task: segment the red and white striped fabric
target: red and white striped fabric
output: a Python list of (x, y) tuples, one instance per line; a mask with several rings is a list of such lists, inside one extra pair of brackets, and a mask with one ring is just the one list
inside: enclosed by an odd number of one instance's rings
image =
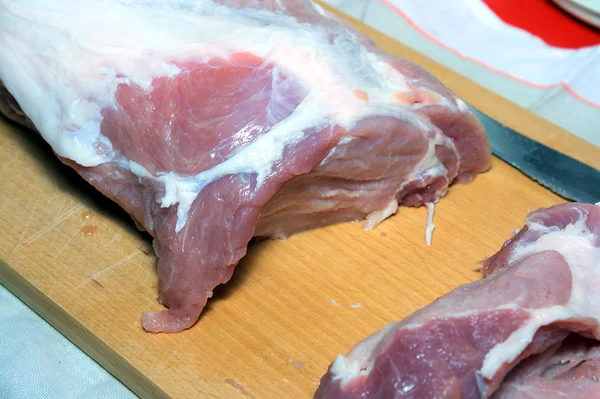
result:
[(600, 30), (570, 16), (550, 0), (471, 0), (435, 1), (435, 7), (425, 6), (422, 0), (376, 0), (400, 15), (416, 30), (439, 45), (481, 66), (527, 85), (540, 88), (563, 87), (578, 100), (600, 109)]

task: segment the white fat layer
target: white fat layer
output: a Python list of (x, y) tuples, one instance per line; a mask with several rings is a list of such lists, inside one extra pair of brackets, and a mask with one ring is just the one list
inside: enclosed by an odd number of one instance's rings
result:
[(316, 3), (312, 0), (310, 0), (311, 5), (313, 6), (318, 13), (322, 15), (326, 15), (326, 11), (318, 4)]
[(586, 224), (586, 217), (582, 214), (576, 223), (567, 225), (563, 230), (556, 227), (549, 228), (539, 224), (529, 223), (529, 228), (542, 231), (546, 233), (536, 241), (515, 249), (510, 257), (509, 263), (517, 261), (529, 255), (543, 251), (550, 250), (559, 252), (569, 264), (572, 276), (571, 298), (565, 306), (555, 306), (531, 311), (533, 317), (520, 329), (512, 333), (508, 339), (494, 347), (485, 357), (480, 373), (484, 378), (492, 379), (502, 365), (514, 361), (532, 341), (535, 334), (541, 327), (567, 318), (590, 317), (600, 321), (600, 292), (596, 289), (600, 283), (600, 249), (595, 246), (597, 235), (590, 231)]
[(398, 209), (398, 201), (394, 196), (389, 202), (387, 206), (383, 210), (373, 212), (367, 216), (366, 220), (363, 224), (363, 228), (366, 230), (370, 230), (372, 229), (390, 216), (396, 213)]
[[(159, 201), (163, 208), (178, 204), (177, 232), (185, 225), (191, 204), (206, 185), (223, 176), (243, 173), (256, 174), (259, 186), (272, 172), (272, 166), (282, 158), (285, 147), (300, 141), (308, 130), (337, 125), (349, 130), (359, 120), (367, 116), (388, 115), (413, 122), (426, 132), (432, 128), (428, 122), (410, 112), (410, 105), (399, 101), (394, 94), (410, 91), (405, 78), (400, 72), (358, 43), (352, 34), (340, 27), (332, 37), (332, 28), (300, 23), (293, 17), (252, 9), (236, 10), (216, 4), (211, 0), (104, 0), (98, 1), (0, 0), (0, 79), (57, 154), (88, 167), (115, 161), (127, 166), (136, 175), (163, 183), (165, 194)], [(235, 52), (249, 52), (276, 65), (309, 88), (309, 94), (292, 115), (215, 167), (193, 176), (181, 176), (172, 172), (151, 175), (142, 167), (124, 160), (101, 131), (102, 109), (116, 109), (115, 96), (119, 84), (135, 84), (150, 91), (153, 78), (176, 75), (182, 71), (175, 65), (191, 61), (204, 62), (216, 57), (228, 59)], [(367, 103), (353, 94), (357, 88), (369, 94)], [(440, 163), (434, 153), (423, 160), (435, 167)], [(433, 92), (440, 103), (451, 108), (455, 105)]]
[(435, 230), (435, 225), (433, 221), (435, 206), (433, 202), (431, 202), (426, 204), (427, 206), (427, 222), (425, 235), (426, 243), (429, 247), (431, 245), (432, 239), (432, 235), (434, 228)]
[(457, 98), (456, 101), (458, 109), (462, 112), (465, 113), (469, 111), (469, 108), (464, 101), (459, 98)]
[[(402, 321), (391, 322), (382, 329), (374, 333), (355, 345), (352, 349), (346, 356), (339, 354), (331, 366), (332, 379), (337, 380), (341, 379), (343, 384), (361, 375), (368, 375), (373, 368), (375, 362), (379, 354), (386, 350), (385, 343), (395, 335), (397, 329), (408, 330), (421, 328), (431, 320), (429, 319), (402, 325)], [(474, 314), (472, 310), (452, 313), (449, 317), (458, 318), (463, 318), (470, 317)], [(516, 306), (512, 304), (498, 306), (497, 310), (515, 310)]]
[(343, 383), (359, 376), (368, 374), (372, 369), (377, 353), (377, 349), (379, 345), (389, 334), (393, 334), (400, 322), (391, 322), (382, 329), (369, 336), (359, 343), (349, 352), (347, 356), (339, 355), (333, 363), (330, 370), (333, 381), (341, 379)]
[[(415, 180), (420, 179), (434, 178), (442, 176), (447, 176), (447, 170), (437, 157), (435, 153), (436, 146), (445, 142), (453, 147), (453, 143), (437, 131), (433, 140), (429, 140), (427, 151), (423, 157), (408, 176), (404, 180), (398, 192), (402, 191), (405, 185)], [(390, 216), (397, 212), (398, 204), (395, 195), (390, 201), (385, 208), (371, 213), (367, 217), (363, 225), (364, 230), (371, 230)], [(426, 242), (429, 246), (431, 242), (431, 235), (433, 231), (433, 223), (428, 221), (426, 232)], [(435, 193), (435, 202), (444, 194), (446, 189)], [(431, 211), (431, 217), (434, 216), (428, 204), (428, 215)], [(426, 131), (425, 127), (422, 128)]]
[(353, 197), (357, 197), (361, 196), (361, 192), (356, 190), (340, 189), (331, 189), (333, 190), (328, 190), (320, 191), (319, 193), (322, 197), (326, 198), (338, 196)]
[(328, 153), (321, 161), (318, 166), (322, 166), (325, 165), (334, 154), (339, 150), (340, 146), (348, 143), (352, 141), (354, 137), (348, 136), (342, 136), (338, 142), (338, 145), (334, 146)]
[[(414, 168), (412, 172), (406, 177), (405, 182), (409, 182), (419, 178), (424, 179), (428, 177), (432, 177), (447, 176), (447, 170), (437, 157), (435, 151), (437, 146), (443, 144), (450, 145), (454, 150), (454, 145), (451, 140), (441, 134), (442, 133), (436, 130), (435, 137), (431, 140), (429, 140), (427, 150), (424, 156)], [(424, 124), (421, 128), (424, 132), (428, 130)]]

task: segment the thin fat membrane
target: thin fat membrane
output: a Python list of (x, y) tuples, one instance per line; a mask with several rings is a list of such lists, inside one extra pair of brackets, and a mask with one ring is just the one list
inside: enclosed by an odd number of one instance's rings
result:
[[(360, 44), (350, 32), (339, 29), (333, 44), (329, 38), (331, 26), (303, 26), (293, 17), (257, 9), (237, 11), (209, 0), (191, 2), (182, 0), (157, 2), (105, 0), (91, 3), (72, 0), (52, 2), (53, 12), (49, 21), (47, 9), (35, 7), (49, 2), (32, 0), (20, 1), (3, 0), (0, 16), (0, 35), (5, 43), (0, 48), (0, 79), (57, 154), (84, 166), (95, 166), (116, 161), (137, 176), (154, 180), (165, 187), (164, 197), (159, 200), (163, 207), (178, 205), (176, 233), (184, 227), (191, 204), (208, 184), (228, 174), (256, 173), (259, 187), (272, 170), (272, 165), (281, 159), (285, 147), (301, 140), (305, 132), (316, 127), (340, 126), (348, 130), (366, 116), (393, 116), (422, 126), (423, 132), (433, 129), (430, 123), (405, 107), (396, 94), (410, 92), (405, 76)], [(185, 47), (185, 60), (202, 62), (214, 57), (228, 58), (236, 52), (249, 52), (283, 68), (312, 90), (292, 115), (235, 153), (231, 158), (209, 170), (190, 176), (167, 171), (152, 175), (140, 165), (123, 158), (101, 131), (101, 109), (116, 108), (115, 93), (119, 84), (133, 84), (149, 89), (153, 79), (164, 76), (173, 77), (182, 71), (176, 66)], [(431, 99), (455, 110), (455, 105), (437, 93), (430, 92)], [(352, 93), (357, 87), (369, 95), (368, 105)], [(430, 163), (440, 165), (433, 153)], [(45, 47), (49, 39), (54, 48)], [(64, 75), (66, 81), (55, 77)]]

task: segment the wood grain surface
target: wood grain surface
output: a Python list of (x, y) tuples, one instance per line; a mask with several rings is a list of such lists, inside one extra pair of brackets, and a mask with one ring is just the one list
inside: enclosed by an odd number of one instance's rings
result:
[[(47, 145), (35, 134), (2, 120), (0, 124), (0, 193), (0, 282), (141, 397), (172, 398), (303, 398), (312, 396), (323, 373), (338, 353), (345, 353), (359, 340), (393, 320), (400, 319), (461, 284), (482, 278), (477, 261), (495, 253), (515, 228), (520, 228), (528, 212), (563, 200), (495, 158), (491, 169), (467, 186), (454, 186), (435, 209), (435, 229), (431, 248), (425, 245), (426, 209), (404, 208), (372, 231), (363, 231), (359, 223), (338, 225), (298, 234), (284, 241), (253, 242), (230, 283), (218, 289), (195, 328), (176, 335), (150, 335), (141, 330), (140, 315), (145, 310), (159, 310), (156, 265), (149, 236), (139, 232), (127, 215), (58, 161)], [(386, 51), (413, 60), (435, 75), (466, 101), (522, 133), (600, 168), (600, 148), (585, 142), (368, 27), (350, 21)]]

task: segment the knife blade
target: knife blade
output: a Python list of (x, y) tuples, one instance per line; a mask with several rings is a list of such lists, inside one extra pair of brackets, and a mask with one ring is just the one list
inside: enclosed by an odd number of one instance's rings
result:
[(515, 168), (562, 197), (573, 201), (589, 203), (596, 203), (600, 201), (600, 171), (567, 155), (555, 150), (525, 136), (502, 124), (473, 107), (469, 106), (481, 122), (487, 133), (492, 153)]

